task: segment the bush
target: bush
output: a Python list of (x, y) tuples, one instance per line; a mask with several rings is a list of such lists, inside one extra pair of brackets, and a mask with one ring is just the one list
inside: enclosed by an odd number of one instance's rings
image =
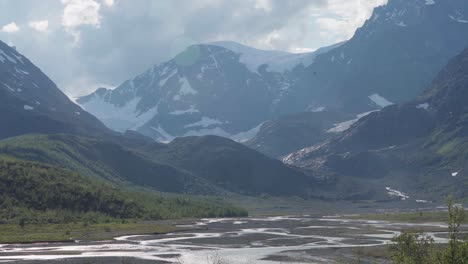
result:
[(447, 198), (448, 218), (448, 235), (449, 243), (445, 248), (437, 249), (433, 246), (433, 239), (430, 237), (420, 233), (412, 232), (405, 232), (391, 240), (395, 243), (390, 246), (391, 255), (393, 263), (398, 264), (468, 264), (468, 242), (461, 241), (459, 228), (464, 219), (464, 209), (461, 207), (455, 204), (453, 198)]

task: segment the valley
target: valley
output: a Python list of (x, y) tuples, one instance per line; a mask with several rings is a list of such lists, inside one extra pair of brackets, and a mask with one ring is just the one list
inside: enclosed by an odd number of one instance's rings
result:
[[(27, 12), (8, 12), (8, 22), (0, 20), (0, 71), (0, 263), (33, 264), (155, 263), (160, 264), (299, 264), (303, 263), (468, 264), (467, 208), (468, 200), (468, 25), (468, 6), (465, 0), (402, 0), (368, 1), (349, 0), (299, 1), (215, 1), (193, 0), (194, 4), (180, 6), (173, 1), (129, 0), (66, 0)], [(28, 9), (15, 6), (15, 1), (0, 1), (0, 11)], [(36, 21), (18, 17), (38, 12), (52, 20)], [(246, 15), (250, 16), (240, 35), (232, 34)], [(164, 35), (166, 29), (177, 31)], [(51, 48), (62, 41), (61, 47)]]

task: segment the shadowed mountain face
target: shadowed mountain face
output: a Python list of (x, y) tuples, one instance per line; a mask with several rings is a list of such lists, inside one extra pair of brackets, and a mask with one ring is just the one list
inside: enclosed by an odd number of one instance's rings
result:
[(0, 139), (27, 133), (75, 133), (87, 135), (93, 135), (114, 134), (93, 116), (86, 112), (69, 100), (45, 74), (25, 57), (12, 48), (0, 41), (0, 122), (7, 125), (0, 128)]
[(277, 160), (271, 159), (232, 140), (214, 136), (178, 138), (169, 144), (153, 143), (135, 148), (129, 148), (110, 142), (77, 136), (63, 135), (43, 135), (23, 136), (7, 139), (0, 141), (0, 155), (5, 155), (20, 159), (45, 163), (70, 169), (84, 175), (107, 180), (119, 184), (129, 183), (134, 185), (148, 187), (159, 191), (179, 193), (207, 194), (218, 194), (228, 191), (251, 195), (267, 194), (285, 196), (305, 196), (313, 195), (310, 191), (316, 188), (317, 182), (306, 175), (300, 170), (289, 167)]
[(373, 180), (378, 178), (380, 185), (376, 185), (381, 191), (385, 184), (392, 184), (408, 193), (413, 192), (428, 198), (436, 199), (451, 192), (461, 196), (466, 196), (468, 160), (468, 73), (468, 48), (451, 61), (438, 75), (426, 92), (416, 100), (405, 104), (390, 106), (361, 119), (337, 137), (323, 144), (314, 146), (289, 155), (283, 160), (287, 163), (310, 169), (340, 180), (353, 178)]
[(271, 157), (277, 158), (290, 153), (326, 140), (336, 135), (330, 131), (337, 124), (354, 118), (353, 115), (336, 112), (322, 111), (320, 112), (305, 112), (297, 114), (284, 116), (280, 118), (265, 122), (261, 127), (256, 136), (244, 144)]
[(300, 111), (312, 103), (331, 108), (336, 108), (357, 113), (365, 112), (372, 108), (369, 96), (377, 94), (391, 102), (399, 103), (415, 98), (428, 86), (430, 82), (449, 60), (461, 52), (468, 44), (468, 36), (466, 32), (468, 28), (468, 6), (464, 0), (442, 1), (408, 0), (389, 0), (387, 5), (376, 8), (372, 15), (350, 40), (341, 46), (327, 53), (318, 56), (312, 64), (303, 71), (296, 86), (291, 87), (292, 93), (281, 102), (284, 107), (293, 105)]
[(203, 137), (194, 137), (178, 138), (169, 144), (156, 148), (151, 145), (141, 150), (154, 159), (159, 161), (191, 172), (222, 188), (239, 193), (248, 194), (271, 194), (293, 196), (313, 196), (313, 190), (318, 187), (319, 182), (309, 177), (299, 170), (285, 165), (280, 161), (266, 157), (258, 152), (231, 140), (215, 136), (207, 136)]

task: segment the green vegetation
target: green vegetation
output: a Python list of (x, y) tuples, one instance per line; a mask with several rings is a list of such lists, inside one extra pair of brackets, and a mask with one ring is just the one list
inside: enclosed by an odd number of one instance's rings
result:
[(119, 188), (115, 185), (52, 166), (34, 162), (22, 161), (10, 158), (0, 157), (0, 224), (16, 224), (22, 227), (32, 224), (61, 223), (70, 223), (83, 222), (88, 224), (118, 221), (125, 219), (140, 219), (147, 220), (172, 219), (186, 217), (215, 217), (244, 216), (248, 213), (243, 209), (194, 198), (189, 196), (165, 196), (146, 191), (139, 191)]
[(398, 264), (414, 264), (431, 263), (432, 259), (431, 252), (433, 249), (433, 241), (432, 237), (426, 236), (421, 234), (410, 232), (405, 232), (392, 240), (395, 244), (391, 245), (389, 249), (393, 252), (392, 255), (392, 259), (393, 263)]
[[(359, 215), (348, 217), (347, 218), (357, 219), (372, 220), (392, 221), (405, 222), (446, 222), (448, 219), (447, 212), (440, 211), (438, 212), (414, 212), (392, 213), (381, 213), (375, 214)], [(468, 219), (463, 219), (462, 222), (464, 223), (468, 223)]]
[(0, 243), (17, 243), (46, 242), (56, 242), (76, 240), (87, 241), (95, 241), (111, 239), (115, 237), (127, 235), (152, 234), (156, 234), (172, 232), (178, 229), (172, 226), (150, 223), (142, 223), (130, 222), (128, 223), (107, 223), (95, 224), (79, 223), (57, 224), (42, 224), (21, 226), (12, 224), (0, 225)]
[(127, 149), (117, 144), (100, 140), (72, 135), (61, 134), (59, 135), (26, 135), (7, 139), (0, 141), (0, 153), (9, 156), (23, 160), (34, 161), (48, 164), (71, 170), (85, 176), (89, 176), (103, 179), (120, 184), (126, 184), (130, 183), (136, 185), (147, 186), (159, 191), (184, 193), (190, 190), (192, 183), (188, 174), (168, 165), (161, 164), (155, 161), (151, 161), (135, 151)]
[(435, 247), (433, 239), (423, 234), (407, 231), (393, 239), (394, 244), (390, 246), (392, 260), (394, 264), (468, 264), (468, 241), (462, 241), (461, 239), (460, 226), (465, 217), (465, 213), (463, 209), (454, 204), (452, 197), (447, 199), (448, 213), (448, 237), (449, 241), (447, 246), (443, 247)]

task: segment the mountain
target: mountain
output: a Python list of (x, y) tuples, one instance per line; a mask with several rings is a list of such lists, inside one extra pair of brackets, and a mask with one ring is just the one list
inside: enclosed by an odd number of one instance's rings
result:
[(295, 80), (289, 73), (293, 68), (308, 66), (318, 54), (325, 52), (339, 45), (304, 54), (292, 54), (276, 51), (266, 51), (255, 49), (233, 42), (217, 42), (191, 46), (173, 59), (152, 67), (144, 73), (131, 80), (125, 82), (113, 90), (102, 88), (91, 94), (77, 99), (78, 103), (85, 109), (95, 115), (109, 127), (117, 131), (134, 130), (159, 141), (168, 141), (181, 136), (217, 135), (239, 140), (250, 139), (257, 131), (262, 122), (276, 116), (276, 105)]
[(292, 167), (284, 165), (281, 161), (266, 157), (258, 152), (229, 139), (215, 136), (206, 136), (202, 137), (191, 137), (177, 138), (168, 144), (163, 145), (159, 148), (149, 145), (141, 151), (161, 162), (193, 173), (219, 187), (233, 192), (250, 195), (268, 194), (272, 195), (313, 197), (313, 190), (319, 186), (320, 182), (312, 179), (302, 171)]
[(268, 71), (276, 72), (280, 72), (280, 73), (293, 70), (296, 67), (301, 66), (306, 67), (313, 63), (314, 59), (319, 55), (327, 52), (344, 44), (346, 42), (341, 42), (336, 44), (321, 48), (313, 52), (297, 53), (291, 53), (273, 50), (262, 50), (243, 45), (236, 42), (228, 41), (219, 41), (210, 43), (212, 45), (223, 47), (240, 55), (239, 61), (248, 67), (250, 71), (255, 72), (263, 65), (266, 65)]
[(268, 194), (272, 195), (289, 196), (295, 195), (306, 196), (310, 194), (309, 190), (315, 188), (316, 182), (299, 170), (285, 165), (280, 161), (268, 158), (259, 153), (231, 140), (214, 136), (179, 138), (168, 144), (152, 143), (133, 148), (129, 148), (113, 142), (73, 135), (58, 134), (54, 135), (28, 135), (11, 138), (0, 141), (0, 154), (18, 159), (44, 163), (68, 169), (93, 178), (109, 181), (120, 186), (142, 186), (155, 190), (164, 192), (215, 195), (228, 191), (250, 195)]
[(389, 0), (387, 4), (376, 8), (371, 16), (349, 41), (327, 53), (317, 56), (312, 64), (304, 69), (297, 69), (293, 74), (300, 80), (289, 88), (290, 93), (283, 97), (278, 106), (290, 112), (301, 112), (311, 104), (353, 113), (362, 113), (379, 108), (371, 97), (378, 96), (388, 102), (401, 103), (416, 98), (450, 59), (460, 53), (468, 44), (468, 6), (465, 0), (436, 1), (416, 0)]
[(54, 83), (25, 57), (6, 45), (2, 44), (0, 85), (0, 103), (0, 120), (6, 124), (0, 131), (0, 153), (9, 157), (25, 161), (38, 162), (68, 169), (83, 175), (122, 186), (146, 187), (157, 191), (177, 193), (204, 194), (218, 194), (226, 191), (256, 195), (264, 193), (275, 195), (308, 195), (308, 188), (313, 188), (315, 182), (310, 180), (303, 172), (285, 165), (277, 160), (271, 159), (234, 141), (215, 137), (189, 137), (166, 144), (158, 143), (133, 131), (128, 131), (124, 134), (113, 132), (92, 116), (73, 103), (56, 87)]
[(258, 132), (262, 123), (286, 115), (303, 112), (309, 109), (325, 108), (329, 110), (357, 114), (380, 109), (388, 105), (414, 99), (445, 64), (468, 44), (468, 7), (464, 0), (439, 1), (427, 2), (423, 0), (389, 0), (387, 5), (376, 8), (372, 15), (350, 40), (311, 53), (299, 54), (254, 49), (234, 42), (218, 42), (191, 46), (171, 60), (152, 67), (144, 73), (122, 84), (113, 90), (102, 88), (77, 100), (82, 107), (96, 116), (109, 127), (118, 131), (135, 130), (158, 141), (169, 141), (179, 136), (217, 135), (241, 141), (249, 140)]
[(322, 111), (306, 112), (285, 116), (265, 122), (261, 127), (258, 133), (251, 139), (245, 142), (244, 144), (254, 149), (271, 157), (277, 158), (290, 153), (326, 140), (335, 135), (331, 130), (336, 127), (335, 125), (354, 118), (352, 115), (338, 112)]
[[(452, 193), (459, 197), (466, 197), (468, 188), (468, 104), (468, 48), (449, 63), (438, 75), (423, 95), (410, 102), (387, 107), (380, 111), (372, 113), (362, 118), (345, 131), (328, 141), (291, 154), (284, 158), (284, 162), (311, 170), (337, 182), (344, 181), (358, 181), (367, 183), (367, 199), (387, 194), (401, 198), (408, 196), (423, 200), (442, 200), (447, 194)], [(356, 191), (363, 186), (354, 185)]]
[(84, 111), (78, 106), (70, 101), (45, 74), (25, 57), (19, 53), (13, 48), (0, 41), (0, 123), (8, 125), (0, 129), (0, 139), (27, 133), (74, 133), (86, 135), (110, 135), (114, 133), (109, 130), (98, 120), (95, 117)]

